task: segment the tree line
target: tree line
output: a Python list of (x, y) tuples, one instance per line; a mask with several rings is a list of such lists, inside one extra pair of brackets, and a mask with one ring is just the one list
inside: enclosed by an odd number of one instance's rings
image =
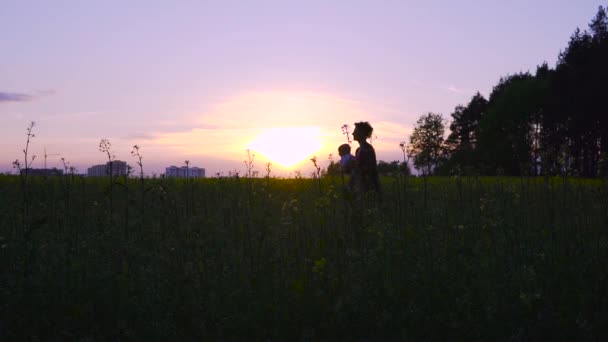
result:
[(466, 105), (457, 105), (451, 115), (450, 134), (444, 139), (444, 131), (448, 124), (441, 114), (429, 113), (422, 115), (417, 122), (407, 147), (407, 153), (412, 158), (414, 166), (424, 174), (503, 175), (524, 176), (555, 175), (568, 175), (584, 177), (608, 176), (608, 19), (605, 7), (600, 6), (588, 29), (583, 31), (577, 28), (570, 38), (567, 47), (560, 53), (555, 68), (550, 68), (546, 62), (537, 67), (535, 73), (522, 72), (502, 77), (486, 99), (478, 91)]

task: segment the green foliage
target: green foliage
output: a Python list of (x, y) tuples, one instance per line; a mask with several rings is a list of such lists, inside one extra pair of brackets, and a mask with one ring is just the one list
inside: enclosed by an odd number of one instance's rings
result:
[(413, 158), (414, 166), (426, 175), (430, 175), (433, 171), (443, 160), (445, 121), (441, 115), (442, 114), (428, 113), (419, 118), (410, 139), (410, 143), (408, 147), (408, 155)]
[(334, 177), (323, 177), (320, 189), (314, 179), (148, 179), (143, 187), (139, 179), (119, 179), (111, 189), (106, 179), (72, 177), (30, 177), (27, 218), (23, 216), (19, 177), (0, 175), (0, 339), (5, 340), (434, 340), (604, 340), (608, 335), (608, 293), (606, 289), (608, 257), (608, 185), (600, 181), (559, 178), (443, 178), (383, 177), (383, 202), (370, 198), (354, 199)]

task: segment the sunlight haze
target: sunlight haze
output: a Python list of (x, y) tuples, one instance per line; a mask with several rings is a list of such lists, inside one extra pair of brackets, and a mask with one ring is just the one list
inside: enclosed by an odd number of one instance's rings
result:
[(84, 174), (90, 165), (104, 163), (104, 155), (98, 148), (100, 139), (109, 139), (117, 159), (136, 165), (130, 153), (134, 144), (140, 146), (146, 174), (161, 174), (168, 165), (183, 165), (186, 159), (194, 166), (206, 168), (208, 176), (244, 171), (247, 148), (255, 153), (254, 169), (264, 175), (264, 164), (270, 161), (277, 176), (300, 171), (307, 176), (313, 168), (310, 158), (316, 157), (325, 168), (331, 157), (337, 162), (337, 146), (347, 141), (340, 126), (368, 120), (374, 128), (373, 143), (380, 161), (402, 160), (399, 142), (407, 140), (418, 117), (427, 112), (442, 113), (447, 119), (456, 105), (466, 103), (477, 90), (487, 97), (499, 78), (513, 72), (532, 70), (545, 61), (553, 66), (577, 26), (584, 29), (602, 1), (463, 1), (459, 2), (369, 1), (209, 1), (198, 2), (143, 1), (3, 1), (0, 19), (3, 52), (0, 56), (0, 137), (0, 172), (14, 172), (10, 163), (22, 158), (28, 122), (36, 121), (30, 152), (37, 156), (32, 167), (43, 168), (45, 148), (48, 167), (61, 167), (62, 156)]

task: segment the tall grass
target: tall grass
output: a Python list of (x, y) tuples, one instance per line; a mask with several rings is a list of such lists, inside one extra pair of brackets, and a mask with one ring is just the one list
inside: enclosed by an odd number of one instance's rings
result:
[[(121, 189), (108, 194), (108, 179), (73, 177), (29, 178), (30, 222), (37, 227), (27, 238), (21, 233), (20, 178), (0, 175), (0, 339), (5, 340), (192, 340), (531, 340), (547, 338), (558, 340), (603, 340), (608, 334), (608, 185), (600, 180), (549, 178), (415, 178), (383, 178), (383, 201), (357, 201), (332, 176), (319, 179), (229, 178), (205, 179), (145, 179), (121, 179)], [(27, 262), (31, 271), (27, 276), (21, 271)]]

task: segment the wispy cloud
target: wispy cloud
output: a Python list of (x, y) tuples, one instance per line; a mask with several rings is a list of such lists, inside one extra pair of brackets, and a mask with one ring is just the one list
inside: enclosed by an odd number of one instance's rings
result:
[(26, 102), (30, 101), (34, 99), (34, 96), (30, 95), (31, 94), (16, 93), (0, 92), (0, 103), (3, 102)]
[(471, 94), (475, 93), (475, 91), (471, 89), (469, 89), (457, 87), (453, 85), (449, 85), (447, 88), (448, 91), (452, 93), (459, 94)]
[(121, 139), (126, 140), (153, 140), (157, 138), (158, 136), (157, 134), (141, 133), (132, 133), (134, 134), (130, 134), (123, 137), (121, 137)]
[(111, 110), (101, 109), (103, 110), (97, 110), (87, 111), (68, 113), (53, 114), (45, 117), (43, 119), (53, 120), (62, 119), (69, 119), (88, 118), (115, 113), (117, 111)]
[(35, 94), (17, 93), (4, 92), (0, 92), (0, 103), (5, 102), (27, 102), (32, 101), (38, 98), (55, 94), (55, 90), (43, 90), (45, 91), (40, 91)]
[(197, 129), (211, 130), (220, 129), (220, 126), (213, 124), (208, 124), (197, 122), (190, 123), (181, 121), (162, 120), (155, 123), (155, 128), (165, 133), (174, 132), (180, 132), (189, 131), (196, 128)]

